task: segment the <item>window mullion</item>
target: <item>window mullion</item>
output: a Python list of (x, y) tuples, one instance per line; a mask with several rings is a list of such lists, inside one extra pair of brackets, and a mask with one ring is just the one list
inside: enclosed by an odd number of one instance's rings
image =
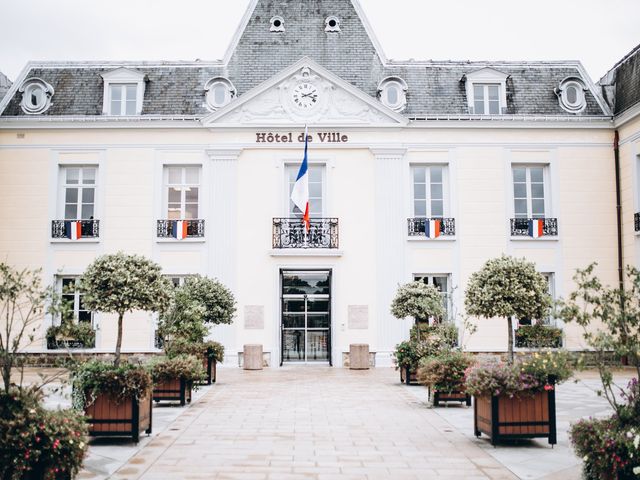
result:
[(532, 198), (531, 177), (531, 169), (527, 166), (525, 170), (526, 174), (525, 180), (526, 180), (527, 203), (527, 214), (528, 218), (533, 218)]
[(430, 219), (432, 214), (431, 201), (431, 167), (427, 166), (425, 169), (425, 203), (426, 201), (425, 209), (426, 217)]

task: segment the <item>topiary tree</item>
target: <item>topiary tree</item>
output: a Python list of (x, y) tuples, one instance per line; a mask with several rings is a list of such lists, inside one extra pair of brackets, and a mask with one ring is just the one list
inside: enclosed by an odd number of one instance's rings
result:
[(99, 257), (87, 268), (80, 281), (80, 289), (84, 295), (83, 299), (85, 307), (90, 310), (106, 313), (114, 313), (118, 315), (118, 327), (114, 366), (119, 367), (121, 349), (123, 320), (125, 313), (137, 310), (157, 312), (164, 312), (170, 303), (172, 286), (168, 279), (162, 276), (160, 266), (154, 262), (142, 256), (136, 255), (128, 255), (121, 252)]
[(176, 289), (169, 310), (161, 317), (158, 329), (163, 338), (179, 338), (198, 343), (203, 341), (208, 332), (207, 325), (228, 324), (232, 323), (236, 308), (235, 298), (230, 290), (217, 280), (197, 275), (185, 280), (184, 284)]
[[(399, 287), (391, 305), (391, 312), (393, 316), (400, 319), (408, 317), (413, 317), (417, 323), (428, 321), (430, 317), (440, 320), (445, 316), (445, 310), (442, 297), (440, 293), (434, 286), (426, 284), (420, 281), (413, 281)], [(418, 336), (420, 336), (420, 330), (418, 330)]]
[(503, 255), (501, 257), (487, 261), (480, 271), (474, 273), (469, 280), (465, 294), (465, 307), (468, 314), (485, 318), (506, 317), (508, 324), (508, 362), (513, 364), (513, 330), (512, 326), (513, 318), (528, 319), (541, 319), (546, 316), (551, 305), (551, 301), (546, 280), (540, 273), (536, 271), (535, 264), (526, 260)]

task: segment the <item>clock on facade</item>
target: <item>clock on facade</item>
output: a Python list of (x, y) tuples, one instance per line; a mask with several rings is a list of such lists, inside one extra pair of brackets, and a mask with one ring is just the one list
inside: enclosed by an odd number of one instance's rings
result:
[(317, 88), (313, 83), (307, 82), (301, 82), (292, 90), (292, 98), (294, 103), (301, 109), (310, 109), (316, 106), (318, 103), (319, 92)]

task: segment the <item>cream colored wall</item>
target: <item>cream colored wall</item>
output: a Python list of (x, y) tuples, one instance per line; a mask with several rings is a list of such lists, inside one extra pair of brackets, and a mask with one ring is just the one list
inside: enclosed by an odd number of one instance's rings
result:
[(638, 176), (638, 166), (640, 151), (640, 115), (619, 128), (620, 148), (621, 192), (624, 264), (640, 267), (640, 237), (635, 233), (634, 214), (640, 211)]
[[(375, 244), (375, 158), (368, 147), (407, 148), (404, 168), (408, 171), (410, 163), (446, 158), (451, 170), (451, 196), (457, 231), (456, 241), (405, 241), (405, 252), (387, 252), (405, 263), (406, 280), (414, 273), (452, 273), (460, 314), (464, 288), (470, 275), (488, 259), (506, 252), (536, 261), (541, 271), (554, 271), (558, 296), (570, 293), (574, 269), (598, 260), (605, 282), (616, 282), (615, 228), (615, 194), (611, 129), (496, 129), (412, 128), (390, 129), (345, 130), (351, 139), (346, 146), (311, 144), (310, 161), (327, 161), (327, 215), (340, 218), (340, 256), (275, 256), (271, 254), (272, 218), (285, 215), (283, 161), (300, 161), (301, 146), (283, 147), (255, 144), (255, 130), (55, 130), (31, 130), (20, 140), (14, 131), (0, 130), (0, 215), (4, 227), (0, 232), (0, 256), (19, 266), (43, 267), (48, 279), (58, 270), (78, 275), (96, 255), (121, 250), (143, 254), (160, 262), (168, 273), (209, 273), (211, 243), (158, 243), (155, 237), (155, 222), (158, 217), (161, 164), (178, 157), (182, 162), (202, 163), (206, 177), (206, 149), (217, 146), (243, 149), (238, 161), (236, 291), (239, 309), (235, 325), (236, 337), (229, 353), (238, 352), (244, 343), (263, 343), (266, 351), (276, 352), (279, 340), (279, 295), (278, 272), (280, 268), (332, 268), (334, 273), (333, 308), (334, 360), (354, 342), (365, 342), (377, 350), (377, 313), (387, 313), (389, 306), (376, 303), (377, 262)], [(49, 205), (55, 199), (55, 184), (50, 178), (61, 152), (72, 148), (97, 149), (106, 185), (99, 186), (103, 194), (100, 243), (50, 244)], [(512, 161), (547, 162), (552, 168), (553, 215), (558, 217), (560, 234), (557, 240), (515, 241), (509, 238), (511, 190), (510, 170)], [(468, 342), (471, 349), (488, 351), (505, 350), (506, 328), (504, 320), (481, 320), (479, 332)], [(130, 314), (125, 321), (125, 350), (143, 350), (151, 347), (152, 318), (145, 314)], [(369, 305), (369, 330), (348, 330), (347, 314), (348, 305)], [(264, 330), (244, 329), (244, 306), (265, 305)], [(103, 315), (100, 319), (99, 349), (111, 349), (115, 343), (115, 322)], [(581, 347), (577, 330), (566, 326), (568, 348)], [(402, 193), (407, 200), (405, 216), (410, 216), (410, 185), (408, 175)], [(408, 325), (388, 316), (386, 321), (393, 322), (407, 334)], [(207, 231), (217, 226), (206, 224)]]

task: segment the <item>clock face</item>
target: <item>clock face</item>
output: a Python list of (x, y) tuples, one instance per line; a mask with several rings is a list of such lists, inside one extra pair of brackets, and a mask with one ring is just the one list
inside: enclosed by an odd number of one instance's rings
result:
[(307, 110), (307, 109), (311, 109), (317, 105), (319, 93), (315, 85), (309, 82), (304, 82), (299, 84), (293, 89), (292, 96), (294, 102), (299, 108)]

